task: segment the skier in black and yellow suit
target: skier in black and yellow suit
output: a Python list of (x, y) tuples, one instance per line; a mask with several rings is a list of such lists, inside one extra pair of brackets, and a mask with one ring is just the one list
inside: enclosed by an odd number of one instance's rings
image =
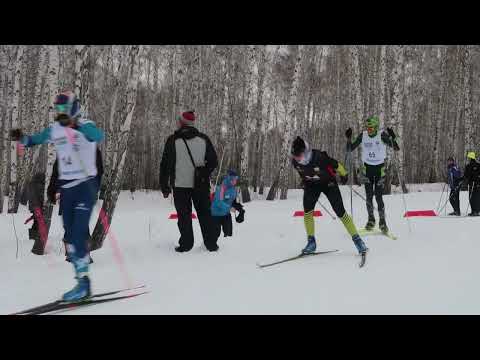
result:
[(303, 204), (304, 208), (304, 222), (307, 235), (307, 246), (301, 251), (305, 254), (313, 253), (316, 249), (316, 244), (314, 224), (313, 211), (321, 193), (326, 195), (335, 213), (341, 220), (350, 235), (356, 247), (360, 254), (366, 253), (368, 249), (358, 234), (357, 230), (350, 215), (346, 213), (339, 188), (336, 179), (336, 172), (340, 175), (341, 182), (345, 184), (348, 179), (348, 175), (342, 164), (336, 160), (328, 156), (326, 152), (315, 149), (311, 149), (305, 141), (298, 136), (294, 141), (292, 147), (292, 164), (298, 172), (302, 179), (304, 186)]

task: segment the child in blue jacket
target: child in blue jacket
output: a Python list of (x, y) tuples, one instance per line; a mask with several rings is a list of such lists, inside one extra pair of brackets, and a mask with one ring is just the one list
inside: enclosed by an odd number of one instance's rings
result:
[(245, 212), (242, 205), (236, 201), (237, 194), (236, 185), (238, 181), (238, 176), (236, 172), (232, 170), (229, 170), (222, 183), (216, 187), (213, 202), (212, 200), (211, 210), (214, 226), (214, 233), (218, 239), (223, 228), (224, 237), (232, 236), (233, 232), (232, 227), (232, 218), (230, 212), (232, 207), (240, 213), (236, 218), (236, 222), (240, 223), (244, 221), (244, 214)]

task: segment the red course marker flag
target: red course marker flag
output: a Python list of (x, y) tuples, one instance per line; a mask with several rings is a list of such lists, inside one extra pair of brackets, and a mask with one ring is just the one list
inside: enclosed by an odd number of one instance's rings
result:
[(438, 215), (432, 210), (417, 210), (415, 211), (409, 211), (405, 212), (404, 217), (433, 217)]
[[(293, 216), (296, 217), (303, 217), (304, 215), (304, 211), (295, 211)], [(320, 210), (315, 210), (313, 214), (314, 217), (319, 217), (323, 216), (323, 215)]]

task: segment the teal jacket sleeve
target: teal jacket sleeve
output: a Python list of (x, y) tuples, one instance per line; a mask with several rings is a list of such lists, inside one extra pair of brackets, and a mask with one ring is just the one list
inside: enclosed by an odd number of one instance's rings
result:
[(95, 123), (91, 121), (84, 121), (86, 122), (79, 123), (78, 130), (79, 131), (86, 137), (88, 141), (93, 142), (100, 142), (104, 139), (104, 135), (103, 131), (96, 127)]
[(21, 140), (20, 142), (27, 147), (31, 147), (35, 145), (44, 144), (48, 142), (50, 138), (50, 126), (39, 133), (29, 136), (24, 136)]

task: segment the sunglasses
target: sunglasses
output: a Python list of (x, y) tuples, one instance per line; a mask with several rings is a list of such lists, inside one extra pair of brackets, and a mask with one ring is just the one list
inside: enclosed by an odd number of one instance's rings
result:
[(64, 113), (69, 114), (72, 107), (70, 104), (55, 104), (55, 109), (57, 113)]

